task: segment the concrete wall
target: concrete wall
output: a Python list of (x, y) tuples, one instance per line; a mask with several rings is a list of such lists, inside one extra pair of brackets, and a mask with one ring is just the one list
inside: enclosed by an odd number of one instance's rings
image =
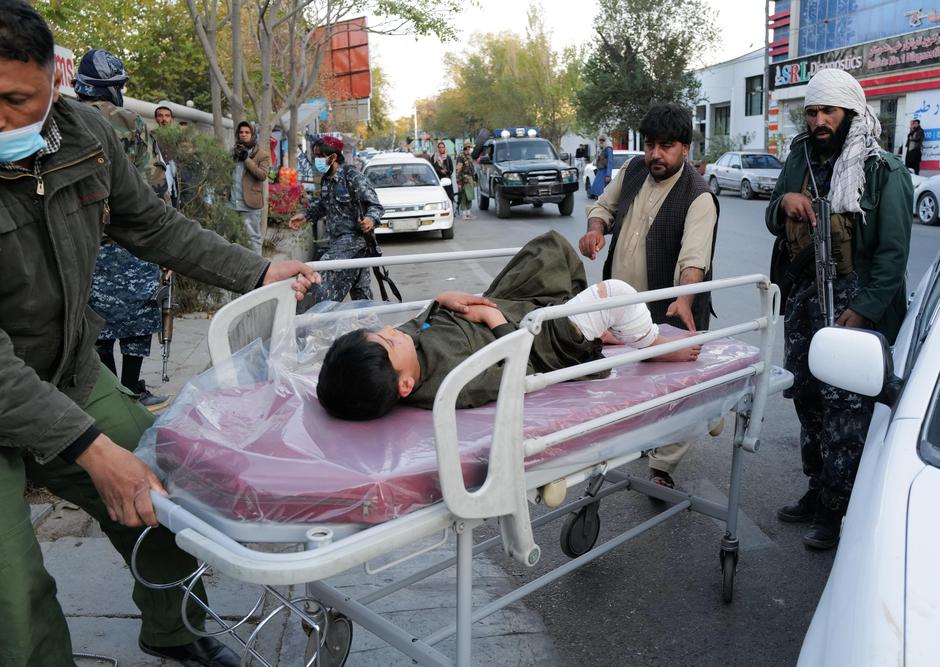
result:
[(706, 130), (705, 134), (706, 150), (712, 137), (716, 108), (730, 106), (729, 134), (735, 141), (746, 138), (742, 148), (754, 150), (764, 150), (764, 113), (751, 116), (746, 115), (746, 102), (745, 81), (748, 77), (763, 75), (764, 61), (763, 49), (759, 49), (732, 60), (695, 71), (700, 83), (701, 100), (697, 104), (706, 106)]

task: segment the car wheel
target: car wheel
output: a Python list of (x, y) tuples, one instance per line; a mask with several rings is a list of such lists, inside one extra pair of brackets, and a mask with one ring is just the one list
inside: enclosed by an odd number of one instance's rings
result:
[(479, 210), (483, 211), (487, 211), (489, 209), (489, 205), (490, 201), (489, 197), (482, 194), (482, 190), (479, 190), (478, 206)]
[(742, 180), (740, 190), (740, 194), (741, 198), (746, 200), (750, 200), (754, 198), (754, 193), (750, 183), (746, 180)]
[(501, 190), (497, 189), (495, 193), (496, 197), (496, 209), (497, 217), (502, 219), (509, 218), (511, 214), (511, 205), (509, 199), (503, 196)]
[(713, 175), (709, 180), (708, 185), (709, 189), (713, 195), (717, 196), (721, 193), (721, 188), (719, 187), (717, 179)]
[(918, 199), (917, 208), (917, 216), (920, 222), (926, 225), (935, 225), (938, 221), (938, 213), (940, 209), (937, 198), (933, 193), (928, 191), (923, 193)]
[(442, 238), (446, 240), (453, 239), (455, 231), (456, 221), (454, 223), (450, 228), (441, 230), (441, 234)]
[(566, 217), (571, 216), (573, 211), (574, 205), (574, 194), (569, 192), (565, 197), (558, 205), (560, 215)]

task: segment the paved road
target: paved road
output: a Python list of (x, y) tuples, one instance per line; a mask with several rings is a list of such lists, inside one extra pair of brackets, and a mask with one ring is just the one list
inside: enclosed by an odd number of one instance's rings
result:
[[(696, 665), (794, 665), (804, 634), (831, 566), (833, 554), (806, 551), (800, 539), (801, 527), (778, 523), (775, 508), (798, 497), (805, 489), (797, 445), (798, 427), (791, 404), (779, 397), (772, 402), (764, 425), (761, 451), (746, 457), (742, 498), (742, 547), (733, 605), (721, 603), (717, 546), (723, 529), (712, 520), (687, 512), (525, 600), (526, 606), (539, 612), (563, 664)], [(580, 191), (574, 217), (560, 218), (555, 206), (515, 208), (511, 220), (498, 220), (493, 212), (475, 212), (477, 220), (458, 223), (455, 239), (451, 242), (411, 235), (384, 240), (386, 254), (519, 245), (547, 229), (555, 229), (575, 243), (585, 229), (585, 195)], [(771, 244), (762, 219), (767, 200), (745, 201), (733, 196), (720, 196), (721, 214), (715, 264), (717, 277), (767, 272)], [(680, 486), (706, 496), (725, 497), (730, 466), (730, 427), (721, 437), (698, 442), (675, 475)], [(482, 262), (470, 269), (435, 265), (417, 272), (396, 269), (408, 298), (427, 297), (456, 285), (468, 290), (481, 289), (499, 267), (498, 262)], [(623, 495), (606, 499), (601, 507), (602, 538), (654, 514), (647, 498)], [(527, 571), (508, 560), (497, 560), (520, 584), (567, 560), (557, 548), (559, 525), (553, 524), (536, 533), (545, 555), (535, 571)], [(908, 281), (914, 287), (940, 247), (940, 229), (915, 224)], [(716, 294), (717, 325), (733, 321), (754, 306), (739, 294)], [(589, 280), (599, 279), (603, 257), (587, 265)], [(778, 326), (775, 356), (777, 364), (782, 358), (782, 320)], [(631, 467), (642, 475), (645, 462), (637, 461)]]

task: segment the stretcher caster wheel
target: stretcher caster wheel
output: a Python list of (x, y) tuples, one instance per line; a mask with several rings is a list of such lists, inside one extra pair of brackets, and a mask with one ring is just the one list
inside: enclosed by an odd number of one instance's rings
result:
[(577, 558), (592, 549), (596, 542), (600, 531), (600, 521), (598, 513), (599, 501), (595, 501), (583, 507), (577, 511), (569, 514), (562, 528), (560, 539), (560, 546), (563, 553), (571, 558)]
[(722, 574), (722, 596), (723, 602), (728, 603), (732, 602), (733, 598), (734, 581), (738, 556), (737, 551), (730, 551), (722, 550), (720, 553), (720, 558)]
[[(312, 663), (324, 667), (343, 667), (350, 653), (353, 635), (353, 625), (349, 618), (337, 611), (331, 609), (327, 614), (327, 618), (325, 635), (320, 642), (321, 650), (320, 661)], [(309, 627), (305, 625), (305, 629), (308, 633), (307, 645), (305, 651), (304, 665), (310, 664), (317, 651), (316, 637)]]

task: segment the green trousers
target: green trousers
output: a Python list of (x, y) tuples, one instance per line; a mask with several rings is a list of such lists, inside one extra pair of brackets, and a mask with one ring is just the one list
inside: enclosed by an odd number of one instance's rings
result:
[[(32, 528), (29, 507), (23, 496), (27, 480), (80, 507), (97, 520), (107, 537), (125, 560), (129, 561), (135, 543), (142, 529), (125, 527), (111, 520), (90, 478), (80, 466), (67, 464), (59, 458), (41, 466), (19, 449), (0, 447), (0, 664), (4, 667), (57, 667), (74, 665), (68, 626), (56, 596), (56, 584), (44, 567), (41, 550)], [(102, 365), (96, 384), (84, 408), (96, 421), (97, 428), (122, 447), (134, 451), (142, 434), (154, 421), (153, 416), (136, 401), (132, 393), (120, 385), (116, 377)], [(142, 623), (140, 639), (153, 646), (171, 646), (189, 643), (196, 638), (185, 627), (181, 619), (182, 592), (177, 588), (166, 591), (151, 590), (136, 583), (128, 571), (127, 584), (134, 585), (133, 600), (141, 612)], [(155, 583), (176, 581), (195, 570), (196, 561), (176, 546), (172, 533), (160, 526), (146, 537), (138, 554), (138, 567), (142, 576)], [(191, 604), (188, 613), (194, 627), (203, 628), (204, 614)], [(74, 556), (81, 565), (76, 570), (94, 571), (94, 565), (82, 561), (82, 551), (79, 547)], [(197, 594), (205, 600), (205, 593), (200, 584)], [(101, 649), (106, 652), (107, 643), (105, 639)]]

